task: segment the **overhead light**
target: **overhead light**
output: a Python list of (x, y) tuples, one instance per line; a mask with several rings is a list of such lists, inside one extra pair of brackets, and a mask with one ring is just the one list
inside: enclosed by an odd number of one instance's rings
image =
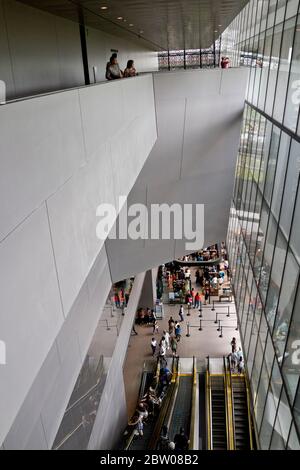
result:
[(121, 16), (117, 17), (117, 20), (123, 20), (123, 18), (124, 17)]
[(109, 7), (104, 5), (99, 8), (102, 10), (107, 10), (108, 8)]
[(125, 19), (122, 20), (125, 22), (127, 22), (127, 20)]
[(220, 25), (217, 26), (222, 27), (221, 23)]
[(218, 30), (213, 31), (216, 33), (218, 33)]
[(139, 33), (142, 34), (145, 32), (142, 30), (140, 30)]
[(135, 25), (131, 23), (130, 22), (129, 27), (133, 27)]

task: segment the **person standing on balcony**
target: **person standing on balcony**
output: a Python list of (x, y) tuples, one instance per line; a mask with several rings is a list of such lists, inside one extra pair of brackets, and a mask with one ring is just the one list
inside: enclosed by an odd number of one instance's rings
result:
[(123, 76), (123, 74), (119, 66), (117, 58), (117, 54), (113, 54), (109, 61), (107, 65), (106, 72), (106, 79), (109, 80), (121, 79)]
[(138, 75), (136, 70), (134, 66), (134, 61), (132, 60), (130, 60), (127, 62), (127, 66), (125, 70), (124, 71), (124, 78), (127, 78), (134, 77)]

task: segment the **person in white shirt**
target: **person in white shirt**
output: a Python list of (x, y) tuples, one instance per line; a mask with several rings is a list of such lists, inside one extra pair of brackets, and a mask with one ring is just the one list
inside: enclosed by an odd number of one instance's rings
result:
[(154, 356), (156, 351), (157, 346), (157, 342), (155, 338), (152, 338), (151, 343), (152, 352), (152, 356)]
[(166, 349), (169, 350), (170, 348), (170, 336), (168, 332), (167, 331), (163, 331), (163, 336), (165, 339)]
[(181, 305), (179, 313), (180, 321), (183, 322), (184, 320), (184, 310), (182, 305)]

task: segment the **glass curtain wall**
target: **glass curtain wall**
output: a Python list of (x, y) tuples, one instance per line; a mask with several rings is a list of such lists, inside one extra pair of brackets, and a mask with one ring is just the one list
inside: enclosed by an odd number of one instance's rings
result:
[(236, 173), (235, 184), (228, 234), (228, 248), (231, 264), (236, 301), (244, 352), (251, 388), (256, 428), (260, 449), (300, 449), (300, 288), (299, 284), (300, 262), (300, 198), (299, 181), (300, 159), (300, 128), (299, 115), (300, 93), (300, 13), (298, 0), (251, 0), (225, 32), (222, 39), (222, 54), (230, 58), (231, 65), (249, 67), (249, 75), (243, 126)]

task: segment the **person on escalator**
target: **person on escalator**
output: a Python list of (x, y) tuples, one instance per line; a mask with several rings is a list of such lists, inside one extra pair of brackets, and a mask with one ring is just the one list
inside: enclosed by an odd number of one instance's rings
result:
[(190, 442), (187, 436), (186, 435), (183, 427), (181, 427), (180, 430), (179, 434), (176, 434), (174, 440), (175, 446), (175, 450), (178, 451), (187, 451), (188, 449), (189, 442)]
[(158, 450), (167, 451), (169, 448), (169, 444), (170, 442), (168, 434), (168, 428), (165, 424), (162, 428), (161, 434), (160, 437), (158, 444)]
[(240, 357), (240, 359), (238, 363), (238, 372), (239, 374), (243, 374), (244, 373), (244, 369), (245, 367), (243, 357)]

